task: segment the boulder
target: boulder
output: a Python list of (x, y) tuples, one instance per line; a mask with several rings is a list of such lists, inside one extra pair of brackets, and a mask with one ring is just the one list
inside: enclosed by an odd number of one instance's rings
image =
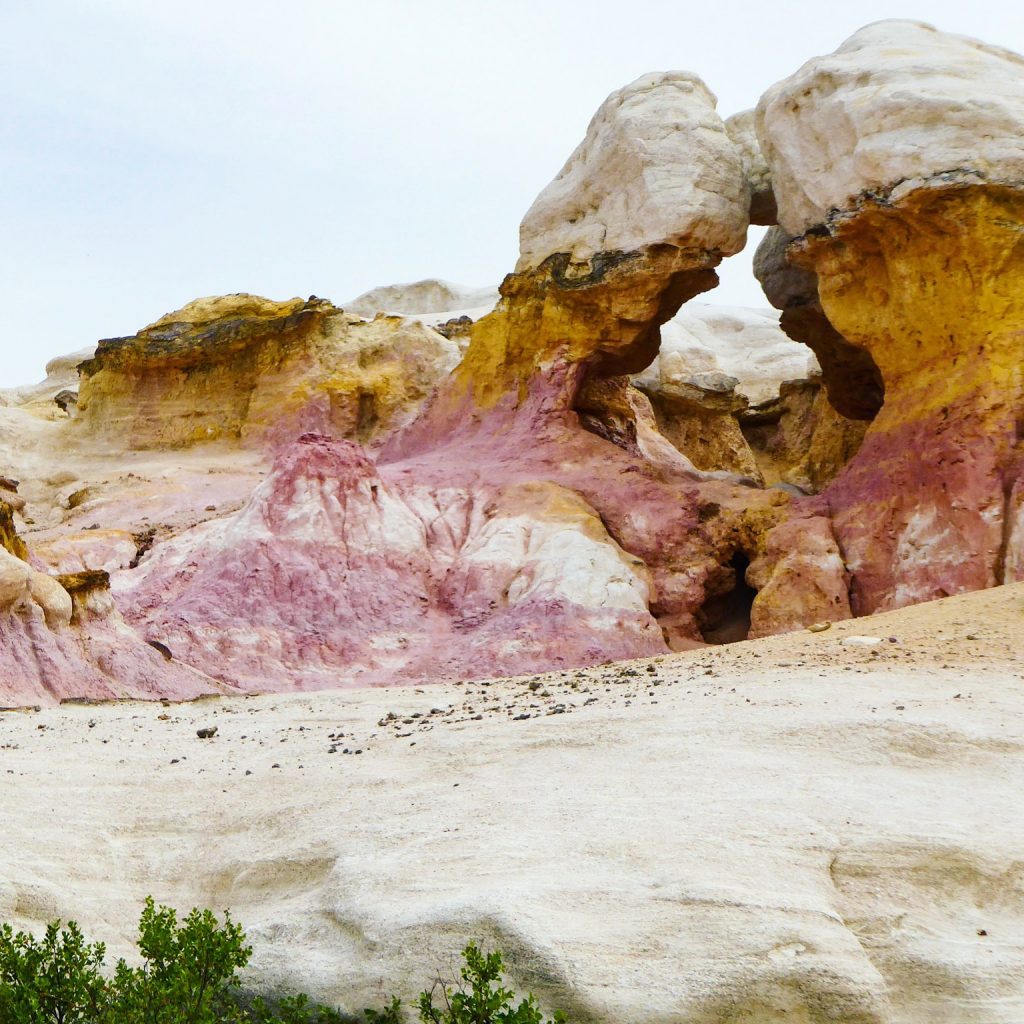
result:
[(833, 53), (807, 61), (799, 71), (768, 89), (757, 106), (756, 131), (773, 180), (781, 226), (792, 235), (801, 235), (856, 205), (858, 199), (910, 191), (924, 184), (1024, 183), (1024, 58), (1008, 50), (912, 21), (891, 20), (874, 23), (856, 32)]
[(472, 390), (477, 404), (491, 405), (555, 358), (586, 365), (603, 377), (641, 371), (658, 352), (659, 326), (674, 315), (683, 301), (716, 285), (715, 265), (745, 245), (750, 193), (740, 154), (715, 111), (715, 98), (696, 76), (681, 71), (646, 75), (610, 96), (595, 114), (584, 139), (524, 217), (520, 229), (520, 253), (515, 272), (504, 279), (497, 309), (474, 325), (468, 350), (459, 371), (459, 380)]

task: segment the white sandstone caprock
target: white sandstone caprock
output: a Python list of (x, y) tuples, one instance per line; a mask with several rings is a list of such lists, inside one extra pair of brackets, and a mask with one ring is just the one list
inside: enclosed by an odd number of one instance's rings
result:
[(518, 273), (533, 269), (554, 253), (570, 253), (574, 261), (586, 261), (599, 252), (635, 251), (649, 245), (665, 243), (730, 255), (743, 248), (748, 224), (749, 190), (742, 157), (715, 110), (716, 98), (695, 74), (679, 71), (648, 74), (609, 96), (596, 113), (584, 138), (555, 179), (541, 192), (521, 223)]
[(831, 211), (847, 209), (864, 191), (887, 191), (898, 185), (909, 189), (934, 179), (1024, 183), (1024, 57), (967, 37), (943, 33), (929, 25), (912, 21), (882, 21), (860, 29), (832, 54), (810, 60), (793, 75), (769, 88), (757, 107), (757, 132), (772, 175), (780, 223), (790, 234), (800, 234), (825, 221)]
[(744, 169), (751, 191), (751, 206), (750, 215), (751, 223), (763, 225), (775, 224), (776, 214), (770, 169), (760, 147), (756, 132), (755, 111), (750, 109), (731, 116), (724, 121), (725, 130), (740, 152)]

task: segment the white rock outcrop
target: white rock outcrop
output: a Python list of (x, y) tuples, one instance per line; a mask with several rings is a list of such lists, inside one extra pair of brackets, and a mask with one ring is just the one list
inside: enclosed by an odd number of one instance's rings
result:
[(780, 222), (790, 234), (799, 234), (826, 220), (831, 210), (848, 208), (861, 193), (918, 185), (940, 176), (945, 180), (1024, 182), (1024, 57), (968, 37), (943, 33), (922, 22), (893, 20), (871, 24), (852, 35), (832, 54), (811, 59), (798, 72), (769, 88), (757, 107), (757, 131), (773, 180)]
[(586, 262), (600, 252), (628, 252), (662, 242), (729, 255), (743, 248), (748, 223), (749, 191), (742, 157), (715, 110), (716, 98), (692, 72), (649, 73), (608, 97), (592, 119), (585, 137), (554, 180), (541, 192), (521, 223), (519, 273), (535, 268), (554, 253), (570, 253), (573, 262)]
[(395, 314), (417, 318), (437, 320), (442, 319), (434, 314), (454, 316), (463, 311), (474, 310), (490, 311), (498, 300), (498, 286), (472, 288), (434, 277), (416, 282), (376, 287), (343, 304), (344, 311), (370, 319), (380, 313)]
[(776, 215), (770, 168), (761, 150), (757, 136), (755, 111), (750, 109), (731, 116), (724, 121), (727, 133), (739, 150), (751, 193), (751, 223), (762, 225), (774, 224)]
[(649, 367), (634, 377), (638, 384), (655, 389), (662, 384), (697, 383), (707, 374), (723, 374), (736, 379), (736, 391), (747, 398), (752, 405), (777, 397), (782, 381), (805, 378), (818, 369), (816, 359), (805, 347), (794, 342), (780, 328), (778, 311), (714, 306), (689, 302), (672, 320), (661, 326), (662, 343), (659, 355)]

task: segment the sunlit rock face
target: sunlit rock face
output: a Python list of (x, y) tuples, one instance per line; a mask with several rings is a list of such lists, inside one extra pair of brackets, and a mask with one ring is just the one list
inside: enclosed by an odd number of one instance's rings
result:
[(587, 364), (604, 377), (640, 371), (658, 350), (658, 329), (687, 299), (716, 285), (715, 265), (743, 247), (748, 220), (749, 188), (740, 153), (715, 110), (715, 98), (696, 76), (682, 71), (647, 75), (609, 97), (594, 116), (585, 137), (554, 180), (541, 193), (520, 224), (520, 260), (501, 286), (502, 299), (493, 313), (476, 324), (460, 376), (479, 403), (491, 404), (557, 357)]
[(120, 439), (133, 448), (176, 446), (224, 439), (254, 442), (292, 438), (304, 430), (327, 430), (368, 442), (406, 421), (459, 358), (455, 344), (417, 323), (386, 317), (365, 324), (322, 299), (275, 302), (252, 295), (230, 295), (197, 300), (130, 337), (101, 341), (94, 357), (83, 364), (76, 428), (84, 433)]
[(885, 399), (857, 455), (824, 493), (852, 580), (853, 610), (864, 613), (1000, 583), (1018, 576), (1019, 568), (1022, 372), (1024, 325), (1024, 190), (1024, 61), (1016, 55), (915, 23), (883, 22), (859, 31), (833, 55), (809, 61), (797, 74), (768, 90), (758, 109), (759, 136), (771, 169), (782, 227), (799, 238), (788, 245), (787, 258), (815, 273), (823, 313), (842, 337), (870, 354), (883, 379)]

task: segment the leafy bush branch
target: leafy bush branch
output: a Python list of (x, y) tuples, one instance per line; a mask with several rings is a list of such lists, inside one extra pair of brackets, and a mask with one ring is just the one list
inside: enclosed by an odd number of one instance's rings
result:
[[(226, 912), (222, 924), (210, 910), (193, 909), (180, 923), (175, 911), (148, 898), (140, 917), (138, 943), (142, 964), (133, 967), (121, 958), (110, 975), (105, 972), (105, 945), (86, 941), (76, 922), (49, 924), (41, 938), (0, 925), (0, 1024), (403, 1024), (402, 1004), (396, 996), (382, 1009), (365, 1009), (361, 1022), (298, 993), (270, 1002), (258, 997), (247, 999), (241, 990), (239, 972), (247, 966), (253, 952), (241, 927)], [(501, 952), (484, 953), (472, 942), (464, 950), (460, 978), (448, 985), (438, 978), (430, 990), (421, 993), (417, 1002), (421, 1024), (565, 1024), (561, 1012), (546, 1023), (532, 994), (514, 1005), (514, 992), (503, 985), (503, 965)]]

